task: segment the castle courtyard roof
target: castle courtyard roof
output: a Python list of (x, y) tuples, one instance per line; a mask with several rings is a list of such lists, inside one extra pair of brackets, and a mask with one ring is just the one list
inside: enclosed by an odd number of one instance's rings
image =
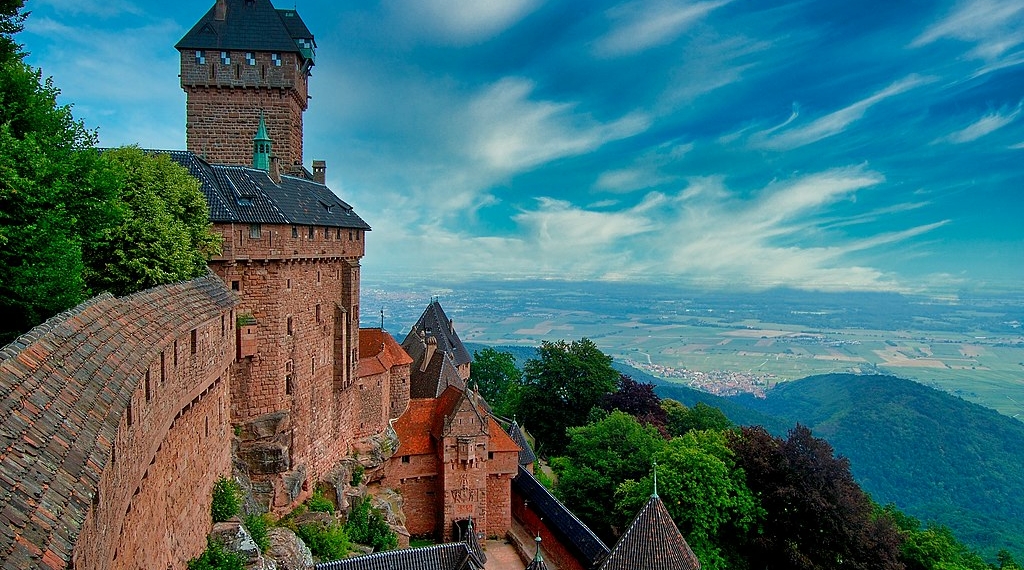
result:
[(412, 399), (407, 409), (395, 422), (394, 427), (400, 443), (396, 452), (397, 456), (430, 454), (434, 452), (434, 446), (430, 433), (433, 425), (437, 403), (436, 399)]
[(489, 417), (490, 438), (488, 447), (489, 451), (498, 452), (520, 452), (521, 448), (500, 426), (493, 417)]
[(335, 227), (349, 229), (370, 230), (370, 226), (355, 213), (352, 207), (332, 192), (327, 186), (302, 177), (282, 175), (276, 184), (267, 171), (241, 166), (212, 165), (191, 151), (148, 151), (168, 154), (171, 159), (188, 169), (190, 173), (200, 181), (201, 189), (208, 203), (210, 221), (216, 223), (269, 224)]
[(318, 564), (315, 570), (479, 570), (483, 568), (483, 563), (476, 556), (466, 542), (457, 542), (414, 548), (379, 552), (367, 555)]
[(403, 342), (403, 346), (413, 338), (418, 337), (421, 332), (427, 337), (436, 337), (438, 351), (450, 353), (454, 364), (460, 366), (471, 362), (472, 358), (456, 332), (453, 321), (449, 319), (438, 301), (432, 300)]
[(357, 376), (361, 378), (375, 374), (383, 373), (397, 366), (412, 364), (412, 359), (389, 333), (378, 328), (361, 328), (359, 336), (359, 352), (360, 358), (358, 364)]
[(700, 563), (679, 531), (660, 498), (655, 493), (636, 516), (617, 542), (608, 556), (599, 566), (599, 570), (700, 570)]

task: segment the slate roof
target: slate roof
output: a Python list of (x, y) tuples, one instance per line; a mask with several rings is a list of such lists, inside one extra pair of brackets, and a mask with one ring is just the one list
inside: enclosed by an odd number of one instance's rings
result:
[(337, 196), (325, 185), (301, 177), (282, 175), (280, 184), (274, 183), (267, 171), (241, 166), (211, 165), (191, 151), (146, 151), (168, 155), (174, 161), (188, 169), (190, 173), (200, 181), (202, 191), (207, 200), (211, 222), (218, 223), (309, 225), (350, 229), (371, 230), (370, 226), (355, 213), (352, 207)]
[(410, 371), (410, 398), (438, 398), (448, 387), (454, 387), (462, 390), (466, 390), (466, 383), (459, 374), (450, 354), (439, 350), (427, 351), (427, 345), (418, 339), (411, 341), (408, 337), (402, 347), (413, 359), (414, 364)]
[(396, 366), (412, 364), (413, 360), (394, 339), (391, 335), (379, 328), (361, 328), (359, 334), (359, 359), (357, 371), (357, 377), (364, 377), (389, 371)]
[(454, 365), (459, 366), (472, 362), (471, 356), (454, 329), (453, 322), (449, 319), (438, 301), (432, 300), (403, 342), (403, 346), (413, 338), (418, 336), (421, 331), (428, 337), (433, 337), (437, 339), (437, 350), (451, 353)]
[(507, 432), (514, 443), (521, 449), (518, 461), (520, 465), (528, 465), (537, 461), (537, 457), (529, 443), (522, 429), (515, 420), (509, 426)]
[(215, 19), (216, 5), (212, 7), (174, 47), (179, 50), (193, 49), (238, 50), (273, 52), (302, 52), (298, 40), (314, 41), (313, 36), (295, 10), (276, 10), (269, 0), (256, 0), (250, 4), (245, 0), (226, 0), (227, 7), (225, 20)]
[(415, 548), (387, 551), (335, 561), (317, 564), (315, 570), (479, 570), (483, 568), (483, 563), (477, 559), (469, 546), (464, 542), (458, 542)]
[(512, 485), (528, 502), (529, 507), (540, 513), (547, 526), (562, 537), (562, 543), (571, 548), (586, 568), (592, 568), (609, 553), (608, 547), (583, 523), (548, 491), (531, 473), (519, 465), (518, 475), (512, 480)]
[(137, 389), (142, 371), (155, 356), (155, 351), (178, 331), (191, 329), (234, 307), (238, 300), (219, 278), (209, 272), (203, 278), (149, 289), (120, 299), (105, 293), (54, 317), (0, 349), (0, 557), (4, 568), (64, 568), (70, 564), (73, 548), (109, 458), (119, 424), (133, 390)]
[(599, 570), (700, 570), (700, 563), (679, 531), (660, 498), (654, 494), (636, 516), (616, 544), (609, 555), (599, 566)]

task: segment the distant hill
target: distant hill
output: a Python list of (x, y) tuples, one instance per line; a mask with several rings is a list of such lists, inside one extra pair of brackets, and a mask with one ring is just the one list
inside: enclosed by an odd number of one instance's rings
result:
[(790, 425), (799, 422), (830, 442), (838, 453), (850, 459), (855, 479), (881, 504), (893, 502), (908, 514), (949, 526), (959, 538), (991, 559), (1000, 547), (1019, 555), (1024, 552), (1024, 423), (991, 410), (909, 380), (892, 377), (831, 374), (780, 384), (764, 400), (746, 396), (730, 398), (731, 402), (784, 420)]

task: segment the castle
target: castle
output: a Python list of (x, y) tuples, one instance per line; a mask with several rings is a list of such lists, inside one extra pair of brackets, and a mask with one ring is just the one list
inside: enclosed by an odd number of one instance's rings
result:
[[(236, 473), (262, 508), (280, 513), (290, 510), (321, 484), (342, 504), (351, 488), (353, 469), (367, 467), (370, 486), (401, 491), (407, 533), (475, 543), (476, 533), (504, 537), (519, 523), (538, 535), (563, 568), (592, 568), (613, 553), (531, 477), (534, 456), (517, 425), (500, 425), (485, 402), (469, 386), (471, 359), (439, 303), (432, 301), (401, 345), (384, 329), (359, 327), (360, 264), (370, 226), (326, 186), (326, 163), (314, 160), (311, 173), (303, 166), (302, 119), (317, 44), (295, 10), (275, 9), (269, 0), (218, 0), (179, 42), (182, 87), (187, 95), (187, 150), (167, 153), (198, 179), (209, 206), (210, 221), (223, 240), (222, 252), (209, 261), (209, 275), (120, 298), (102, 295), (52, 319), (0, 350), (0, 389), (4, 397), (0, 419), (1, 557), (4, 568), (181, 568), (206, 547), (212, 484), (220, 476)], [(472, 559), (478, 568), (484, 557), (477, 544)]]

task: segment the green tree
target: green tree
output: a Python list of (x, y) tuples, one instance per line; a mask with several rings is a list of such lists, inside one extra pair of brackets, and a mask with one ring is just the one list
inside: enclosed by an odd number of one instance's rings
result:
[[(762, 512), (747, 484), (744, 471), (736, 467), (733, 454), (722, 431), (689, 431), (672, 440), (655, 456), (657, 460), (657, 491), (670, 514), (705, 569), (745, 568), (746, 564), (739, 550), (740, 539), (756, 528)], [(639, 480), (629, 480), (620, 485), (616, 493), (616, 511), (620, 521), (627, 522), (638, 512), (652, 494), (654, 477), (648, 475)]]
[(480, 393), (491, 406), (494, 413), (500, 416), (509, 417), (515, 413), (522, 387), (522, 373), (516, 365), (515, 357), (510, 353), (488, 347), (474, 352), (472, 366), (472, 379), (478, 387)]
[(22, 30), (24, 20), (27, 14), (22, 11), (24, 0), (0, 0), (0, 65), (8, 63), (16, 59), (20, 59), (22, 55), (21, 46), (14, 41), (13, 35)]
[(85, 253), (117, 219), (116, 206), (117, 182), (102, 163), (98, 153), (90, 147), (95, 143), (94, 134), (73, 118), (69, 107), (56, 104), (58, 92), (50, 79), (43, 80), (40, 73), (16, 58), (0, 65), (0, 345), (56, 313), (71, 307), (85, 299), (90, 293), (83, 275)]
[(88, 253), (86, 280), (95, 290), (106, 290), (120, 296), (158, 285), (197, 277), (206, 271), (206, 264), (211, 254), (218, 252), (220, 237), (212, 233), (205, 199), (199, 188), (199, 181), (165, 155), (148, 155), (135, 146), (105, 151), (102, 156), (120, 182), (118, 206), (120, 223), (108, 229)]
[(226, 549), (221, 543), (208, 539), (208, 548), (198, 557), (187, 562), (187, 568), (190, 570), (244, 570), (246, 560), (241, 554)]
[(717, 408), (708, 405), (700, 401), (692, 408), (688, 408), (676, 400), (664, 399), (661, 404), (666, 416), (666, 427), (671, 436), (680, 436), (692, 430), (715, 430), (719, 431), (732, 428), (734, 424)]
[(524, 367), (524, 384), (516, 415), (521, 421), (538, 439), (540, 451), (555, 454), (561, 453), (567, 442), (566, 428), (585, 424), (592, 408), (599, 405), (604, 397), (615, 389), (620, 374), (611, 366), (612, 358), (601, 352), (589, 338), (569, 343), (564, 341), (550, 342), (544, 340), (538, 350), (538, 358), (528, 360)]
[(609, 505), (617, 487), (628, 479), (640, 479), (651, 472), (653, 456), (667, 444), (656, 428), (650, 425), (643, 425), (632, 415), (615, 409), (600, 421), (592, 424), (568, 429), (569, 441), (564, 456), (552, 461), (558, 472), (558, 483), (556, 493), (561, 501), (603, 539), (613, 543), (613, 525), (620, 522)]
[(241, 508), (241, 490), (237, 482), (221, 475), (215, 482), (212, 493), (211, 512), (212, 519), (214, 523), (223, 522), (238, 514)]

